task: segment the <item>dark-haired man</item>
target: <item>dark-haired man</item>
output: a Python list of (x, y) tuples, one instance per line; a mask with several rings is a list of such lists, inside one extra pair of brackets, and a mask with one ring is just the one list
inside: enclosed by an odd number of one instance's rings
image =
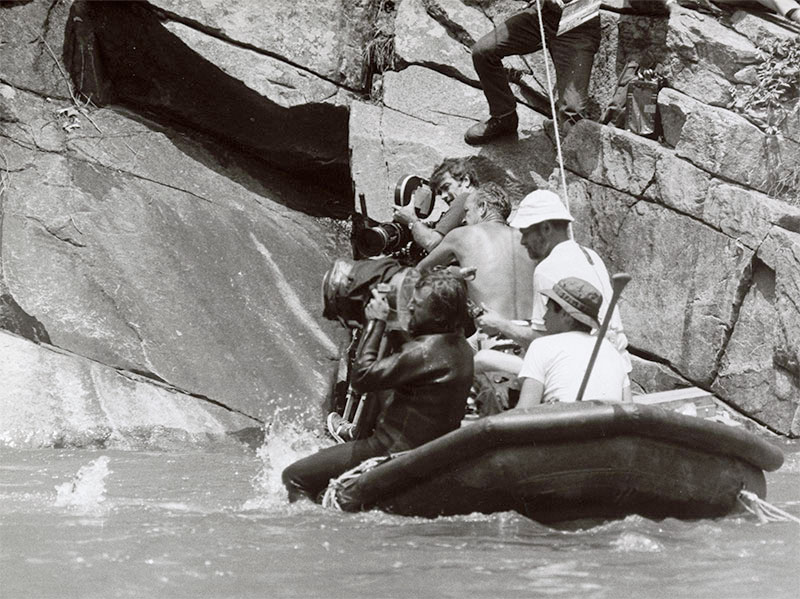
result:
[[(544, 320), (547, 335), (533, 340), (528, 348), (518, 377), (522, 380), (518, 410), (533, 407), (541, 403), (574, 402), (597, 340), (590, 332), (600, 327), (598, 320), (600, 308), (603, 300), (601, 292), (588, 282), (576, 277), (568, 277), (559, 281), (550, 289), (545, 289), (541, 293), (546, 300)], [(622, 401), (626, 393), (627, 379), (626, 366), (620, 354), (607, 339), (603, 339), (583, 397), (588, 400)]]
[(465, 213), (464, 205), (467, 197), (479, 184), (477, 174), (469, 158), (447, 158), (435, 168), (430, 178), (430, 188), (434, 197), (440, 196), (450, 206), (434, 226), (429, 226), (418, 217), (412, 204), (395, 208), (394, 220), (409, 227), (415, 242), (429, 252), (438, 245), (449, 232), (463, 224)]
[(389, 311), (388, 303), (375, 292), (365, 311), (367, 318), (374, 323), (366, 337), (361, 355), (355, 363), (352, 384), (358, 392), (391, 390), (391, 396), (383, 404), (374, 430), (369, 437), (326, 448), (287, 467), (282, 475), (291, 502), (304, 496), (315, 500), (327, 487), (329, 481), (371, 457), (387, 455), (414, 448), (457, 428), (464, 414), (467, 396), (472, 383), (473, 371), (472, 351), (464, 338), (463, 325), (467, 318), (466, 288), (462, 281), (445, 272), (436, 271), (422, 275), (416, 284), (408, 308), (410, 315), (409, 329), (412, 339), (404, 344), (399, 351), (381, 359), (377, 358)]

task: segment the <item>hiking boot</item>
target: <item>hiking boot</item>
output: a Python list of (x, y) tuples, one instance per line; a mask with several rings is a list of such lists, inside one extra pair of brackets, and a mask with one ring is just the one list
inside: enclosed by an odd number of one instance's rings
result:
[(518, 117), (515, 111), (502, 117), (491, 117), (486, 121), (478, 123), (469, 128), (465, 134), (464, 138), (466, 143), (472, 145), (479, 145), (487, 143), (495, 139), (506, 136), (516, 135), (518, 123)]
[(330, 412), (327, 418), (327, 427), (330, 434), (337, 442), (342, 443), (355, 440), (355, 425), (349, 421), (345, 420), (342, 416), (335, 412)]

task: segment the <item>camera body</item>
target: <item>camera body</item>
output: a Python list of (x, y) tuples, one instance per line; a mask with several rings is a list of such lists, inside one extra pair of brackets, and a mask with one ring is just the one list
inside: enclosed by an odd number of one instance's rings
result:
[[(365, 199), (361, 195), (362, 211), (360, 222), (356, 221), (353, 232), (354, 248), (357, 256), (372, 257), (384, 255), (397, 257), (410, 264), (422, 258), (422, 248), (413, 248), (413, 238), (408, 227), (396, 222), (383, 223), (370, 219), (366, 214)], [(433, 210), (434, 198), (427, 180), (415, 175), (403, 175), (395, 186), (394, 203), (398, 208), (413, 203), (417, 217), (421, 219), (427, 218)]]

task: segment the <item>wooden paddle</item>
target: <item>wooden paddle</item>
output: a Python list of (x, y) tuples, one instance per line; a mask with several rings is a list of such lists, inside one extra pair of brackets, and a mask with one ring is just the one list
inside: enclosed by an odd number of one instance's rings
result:
[(593, 349), (589, 362), (576, 398), (577, 403), (581, 401), (587, 386), (595, 362), (612, 317), (614, 309), (621, 294), (627, 283), (631, 280), (631, 276), (626, 273), (619, 273), (611, 276), (612, 290), (612, 295), (603, 321), (597, 334), (597, 340)]

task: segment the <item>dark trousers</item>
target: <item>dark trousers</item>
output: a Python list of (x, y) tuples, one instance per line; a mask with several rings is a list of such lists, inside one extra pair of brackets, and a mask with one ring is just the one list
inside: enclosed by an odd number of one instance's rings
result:
[(289, 499), (292, 503), (304, 495), (316, 501), (318, 496), (326, 489), (331, 478), (335, 478), (369, 458), (389, 454), (384, 445), (372, 436), (368, 438), (340, 444), (323, 449), (312, 455), (294, 462), (283, 471), (282, 480), (289, 493)]
[[(561, 12), (545, 4), (542, 10), (546, 42), (555, 68), (557, 101), (556, 105), (560, 121), (576, 122), (582, 118), (588, 101), (588, 89), (594, 55), (598, 50), (600, 42), (600, 18), (595, 18), (561, 35), (556, 36)], [(501, 59), (506, 56), (532, 53), (542, 48), (538, 12), (535, 5), (514, 15), (479, 40), (472, 48), (473, 63), (482, 85), (492, 116), (499, 117), (515, 111), (516, 102), (509, 85)]]

